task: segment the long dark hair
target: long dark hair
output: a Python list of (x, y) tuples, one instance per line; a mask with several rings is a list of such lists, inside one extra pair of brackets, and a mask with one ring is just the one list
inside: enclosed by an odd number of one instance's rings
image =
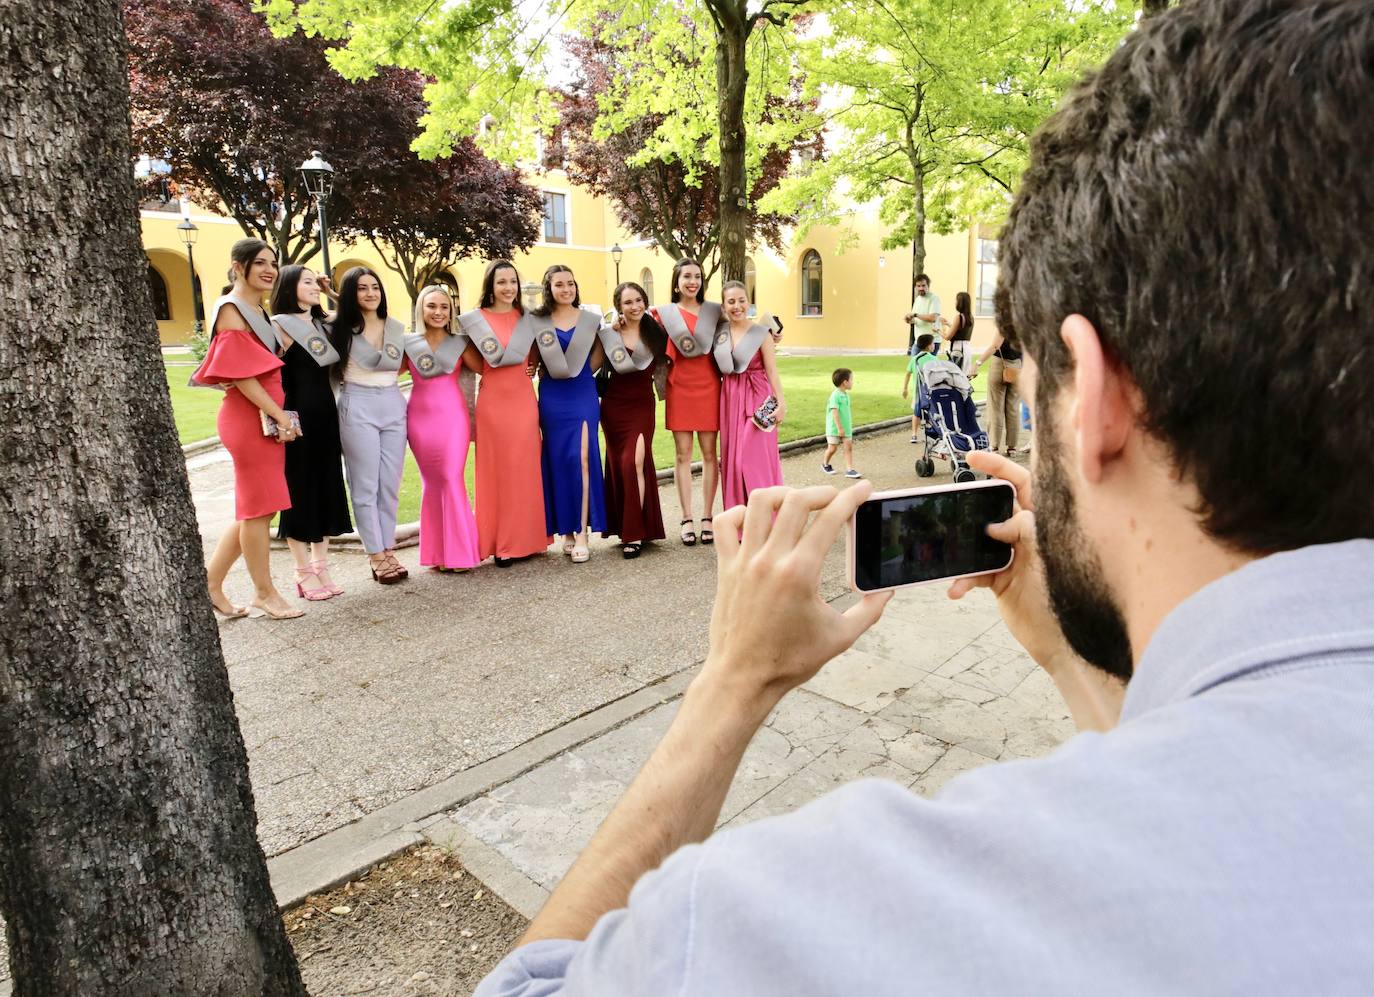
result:
[[(310, 268), (297, 264), (291, 264), (281, 269), (270, 297), (270, 310), (272, 314), (299, 314), (300, 310), (298, 295), (298, 285), (303, 274), (308, 271), (314, 273)], [(318, 303), (310, 308), (311, 319), (321, 320), (325, 319), (325, 313)]]
[(517, 285), (517, 292), (513, 305), (514, 309), (520, 314), (524, 315), (524, 307), (522, 299), (523, 291), (518, 270), (511, 261), (503, 259), (491, 261), (486, 268), (482, 282), (479, 303), (480, 308), (491, 308), (495, 305), (494, 290), (494, 283), (496, 274), (499, 270), (510, 268), (516, 275)]
[(627, 290), (636, 291), (645, 303), (646, 309), (640, 320), (639, 327), (641, 340), (648, 346), (657, 358), (666, 355), (667, 335), (648, 309), (649, 298), (643, 287), (636, 282), (628, 281), (622, 283), (615, 288), (613, 295), (613, 304), (617, 314), (623, 314), (621, 302), (622, 293)]
[(684, 257), (677, 262), (672, 270), (670, 282), (671, 292), (671, 303), (678, 303), (682, 295), (679, 289), (679, 278), (682, 271), (689, 266), (695, 266), (702, 272), (702, 282), (696, 297), (696, 301), (699, 305), (704, 302), (705, 288), (705, 276), (704, 269), (698, 261), (689, 257)]
[(970, 339), (974, 325), (974, 319), (971, 309), (971, 298), (967, 292), (957, 292), (955, 300), (956, 311), (962, 318), (960, 329), (957, 334), (962, 339)]
[[(542, 299), (540, 305), (532, 310), (532, 314), (541, 317), (549, 317), (558, 305), (553, 298), (551, 287), (551, 281), (553, 276), (559, 273), (573, 274), (571, 268), (562, 264), (554, 264), (545, 271), (542, 283)], [(573, 307), (580, 307), (580, 286), (578, 286), (574, 275), (575, 295), (572, 303)]]
[(373, 269), (363, 266), (356, 266), (347, 271), (342, 280), (337, 300), (336, 310), (330, 318), (330, 340), (341, 358), (338, 370), (342, 371), (348, 360), (352, 337), (363, 330), (363, 316), (358, 300), (358, 282), (364, 276), (371, 276), (376, 279), (381, 290), (381, 299), (376, 313), (384, 320), (388, 315), (385, 287), (379, 275)]
[[(253, 238), (243, 238), (235, 242), (230, 249), (231, 265), (227, 273), (228, 284), (221, 289), (221, 295), (228, 295), (232, 290), (236, 279), (232, 264), (238, 264), (242, 266), (246, 275), (252, 263), (263, 249), (271, 249), (270, 245), (261, 239)], [(272, 250), (275, 258), (276, 251)]]

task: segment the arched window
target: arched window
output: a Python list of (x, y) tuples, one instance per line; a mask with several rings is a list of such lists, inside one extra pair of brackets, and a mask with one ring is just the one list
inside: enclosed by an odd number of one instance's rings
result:
[(654, 284), (652, 271), (646, 267), (641, 272), (639, 282), (644, 290), (647, 298), (646, 304), (652, 305), (654, 293)]
[(803, 255), (801, 263), (802, 303), (801, 315), (822, 315), (822, 262), (819, 253), (814, 250), (807, 250)]
[(752, 258), (747, 257), (744, 266), (744, 282), (749, 303), (752, 305), (757, 305), (757, 292), (756, 288), (757, 280), (757, 273), (755, 264)]
[(155, 312), (155, 316), (158, 321), (171, 321), (170, 304), (168, 290), (165, 280), (158, 270), (149, 262), (148, 267), (148, 279)]
[(428, 284), (438, 284), (446, 287), (449, 292), (453, 308), (455, 312), (461, 311), (461, 302), (459, 288), (456, 278), (450, 273), (446, 271), (441, 271), (436, 273), (431, 273), (423, 283)]

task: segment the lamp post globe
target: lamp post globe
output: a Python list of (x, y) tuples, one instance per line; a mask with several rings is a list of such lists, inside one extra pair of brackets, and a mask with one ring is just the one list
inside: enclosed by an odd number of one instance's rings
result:
[(615, 267), (615, 283), (618, 288), (620, 282), (620, 265), (623, 254), (622, 249), (617, 242), (611, 249), (611, 253)]
[(311, 157), (301, 164), (299, 171), (303, 184), (307, 191), (315, 200), (319, 225), (324, 275), (332, 279), (332, 273), (329, 256), (326, 203), (332, 190), (335, 178), (335, 170), (323, 157), (319, 150), (312, 150)]
[(187, 216), (177, 227), (178, 234), (187, 249), (191, 292), (193, 304), (193, 334), (199, 334), (203, 331), (204, 311), (194, 263), (193, 249), (198, 237), (198, 228)]

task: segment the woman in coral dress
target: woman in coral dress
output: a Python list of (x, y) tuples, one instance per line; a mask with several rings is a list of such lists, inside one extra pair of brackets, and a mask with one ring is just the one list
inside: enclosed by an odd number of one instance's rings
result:
[(285, 410), (278, 337), (260, 303), (278, 276), (275, 252), (262, 240), (242, 239), (231, 248), (233, 284), (214, 305), (210, 317), (211, 339), (205, 359), (192, 376), (193, 385), (226, 387), (217, 422), (218, 433), (234, 464), (236, 525), (223, 533), (207, 565), (209, 594), (214, 608), (228, 618), (242, 617), (249, 611), (230, 602), (222, 589), (228, 572), (242, 555), (256, 590), (252, 604), (274, 619), (291, 619), (304, 614), (286, 602), (274, 585), (269, 565), (270, 521), (278, 512), (291, 506), (285, 473), (284, 444), (300, 436), (299, 430)]
[[(750, 320), (747, 290), (741, 282), (729, 281), (722, 288), (723, 309), (728, 321), (717, 334), (712, 355), (722, 375), (720, 414), (721, 471), (724, 509), (747, 503), (751, 490), (783, 484), (776, 428), (786, 417), (786, 405), (776, 363), (771, 318), (762, 315), (757, 322)], [(776, 400), (775, 427), (762, 431), (752, 417), (770, 397)]]
[(476, 503), (480, 558), (494, 556), (496, 565), (506, 567), (514, 561), (545, 552), (552, 540), (546, 529), (542, 478), (539, 412), (532, 381), (534, 357), (533, 332), (526, 326), (516, 330), (523, 313), (519, 300), (521, 284), (517, 270), (508, 260), (493, 261), (485, 271), (479, 308), (459, 315), (460, 330), (476, 344), (483, 363), (476, 407), (477, 442)]
[(654, 383), (655, 372), (666, 354), (667, 338), (654, 319), (646, 314), (648, 299), (642, 286), (628, 281), (615, 289), (613, 301), (617, 314), (625, 319), (618, 329), (603, 327), (600, 334), (610, 373), (601, 402), (601, 422), (606, 441), (605, 478), (606, 534), (619, 536), (624, 559), (638, 557), (644, 542), (665, 538), (652, 450), (657, 404)]
[(532, 326), (541, 361), (539, 396), (540, 423), (543, 436), (542, 462), (547, 531), (563, 539), (563, 549), (575, 564), (589, 560), (589, 533), (606, 531), (605, 504), (598, 431), (600, 412), (593, 372), (604, 360), (599, 338), (600, 316), (580, 307), (580, 295), (572, 270), (556, 264), (544, 272), (542, 304), (521, 322)]
[(417, 298), (415, 327), (422, 332), (405, 337), (405, 363), (412, 375), (412, 388), (407, 411), (408, 440), (421, 474), (420, 563), (442, 571), (465, 571), (480, 561), (477, 523), (466, 492), (465, 473), (471, 437), (467, 403), (462, 384), (465, 362), (473, 369), (481, 366), (477, 351), (466, 336), (452, 331), (452, 307), (447, 289), (438, 284), (423, 288)]
[(670, 364), (666, 392), (666, 427), (673, 432), (675, 448), (675, 480), (683, 514), (680, 524), (681, 542), (690, 547), (697, 542), (693, 509), (691, 470), (694, 436), (701, 449), (703, 469), (703, 509), (701, 543), (710, 544), (715, 540), (711, 524), (718, 484), (717, 439), (719, 424), (720, 377), (709, 355), (721, 314), (719, 304), (703, 301), (704, 277), (699, 262), (684, 258), (673, 268), (671, 282), (671, 304), (652, 309), (652, 315), (668, 336), (667, 356)]

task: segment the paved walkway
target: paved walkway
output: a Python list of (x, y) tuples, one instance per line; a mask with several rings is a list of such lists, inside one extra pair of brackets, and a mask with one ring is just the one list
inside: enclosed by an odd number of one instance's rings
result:
[[(577, 567), (555, 553), (502, 570), (489, 565), (459, 576), (421, 570), (416, 547), (399, 552), (412, 574), (405, 584), (382, 588), (371, 581), (362, 555), (339, 554), (335, 574), (348, 594), (310, 607), (301, 620), (276, 622), (257, 616), (221, 624), (221, 638), (249, 759), (263, 841), (282, 897), (323, 886), (322, 875), (346, 875), (402, 833), (456, 845), (465, 864), (520, 910), (533, 914), (665, 730), (690, 671), (704, 656), (715, 563), (711, 549), (660, 542), (626, 563), (611, 542), (595, 542), (591, 562)], [(781, 705), (751, 746), (722, 818), (729, 825), (787, 811), (844, 781), (865, 776), (890, 777), (925, 794), (974, 765), (1047, 752), (1073, 729), (1051, 685), (1009, 638), (986, 596), (951, 604), (937, 587), (901, 593), (872, 632)], [(193, 493), (207, 550), (232, 516), (232, 474), (228, 463), (209, 454), (189, 461)], [(914, 486), (914, 448), (899, 431), (859, 439), (857, 463), (881, 489)], [(846, 481), (821, 474), (818, 451), (785, 457), (784, 476), (793, 485)], [(841, 542), (826, 563), (821, 592), (826, 599), (849, 599)], [(674, 487), (660, 488), (665, 523), (681, 518)], [(242, 599), (251, 591), (241, 564), (227, 584), (231, 598)], [(283, 584), (291, 576), (289, 555), (273, 553), (274, 573)]]

